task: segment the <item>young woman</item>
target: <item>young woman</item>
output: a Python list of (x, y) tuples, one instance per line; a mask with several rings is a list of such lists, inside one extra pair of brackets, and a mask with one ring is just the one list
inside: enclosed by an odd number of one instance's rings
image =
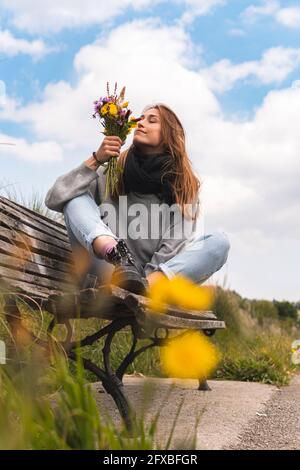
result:
[[(122, 141), (118, 136), (105, 137), (97, 151), (74, 170), (58, 178), (46, 196), (45, 203), (48, 208), (63, 213), (72, 248), (84, 247), (88, 251), (90, 263), (83, 279), (82, 287), (89, 287), (88, 280), (96, 280), (95, 285), (110, 281), (137, 293), (145, 293), (145, 289), (158, 278), (165, 276), (170, 279), (177, 274), (183, 275), (200, 284), (221, 268), (227, 259), (230, 245), (227, 234), (222, 230), (196, 237), (196, 224), (199, 213), (199, 192), (201, 184), (193, 171), (185, 147), (185, 132), (176, 114), (165, 104), (155, 104), (145, 108), (134, 134), (132, 145), (125, 151), (121, 152)], [(117, 187), (106, 199), (104, 197), (106, 178), (102, 164), (114, 156), (118, 157), (118, 165), (122, 170)], [(161, 224), (158, 215), (162, 217), (165, 224)]]

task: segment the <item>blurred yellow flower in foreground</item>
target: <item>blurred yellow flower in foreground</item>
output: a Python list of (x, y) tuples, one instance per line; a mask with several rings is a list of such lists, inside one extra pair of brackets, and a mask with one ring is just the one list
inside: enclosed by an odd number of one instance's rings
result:
[(181, 336), (173, 339), (160, 349), (161, 365), (166, 376), (185, 379), (195, 379), (204, 380), (210, 376), (215, 369), (220, 360), (221, 356), (217, 348), (205, 337), (203, 333), (189, 330)]
[(160, 314), (166, 312), (168, 305), (172, 305), (191, 310), (208, 310), (212, 308), (214, 301), (215, 288), (212, 286), (203, 286), (196, 284), (189, 279), (181, 275), (175, 275), (172, 279), (168, 279), (166, 276), (162, 276), (148, 288), (149, 309)]

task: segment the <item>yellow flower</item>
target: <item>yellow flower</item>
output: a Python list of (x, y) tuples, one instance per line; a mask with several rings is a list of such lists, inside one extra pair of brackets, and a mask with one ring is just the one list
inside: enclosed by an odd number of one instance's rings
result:
[(109, 104), (109, 113), (111, 116), (115, 116), (118, 115), (118, 108), (114, 103), (110, 103), (112, 104)]
[(184, 276), (178, 274), (171, 279), (165, 277), (152, 283), (148, 290), (149, 304), (150, 309), (159, 313), (165, 313), (168, 304), (191, 310), (211, 310), (214, 302), (214, 296), (215, 290), (213, 286), (203, 286), (196, 284), (192, 281)]
[(203, 333), (188, 330), (184, 335), (177, 338), (171, 339), (165, 346), (161, 348), (160, 353), (162, 369), (166, 376), (187, 379), (196, 379), (203, 380), (210, 376), (215, 369), (220, 360), (221, 355), (216, 347), (205, 337)]
[(128, 100), (126, 103), (125, 101), (122, 105), (122, 108), (127, 108), (129, 103)]
[(116, 116), (118, 113), (118, 108), (114, 103), (110, 102), (108, 102), (101, 107), (100, 111), (101, 115), (105, 115), (108, 114), (112, 116)]
[(107, 103), (103, 105), (100, 110), (101, 115), (106, 115), (109, 111), (109, 104)]

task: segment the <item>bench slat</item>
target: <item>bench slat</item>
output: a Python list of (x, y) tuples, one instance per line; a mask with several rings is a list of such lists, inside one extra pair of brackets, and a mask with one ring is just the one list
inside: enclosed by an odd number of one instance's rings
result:
[(70, 253), (66, 252), (66, 250), (62, 249), (36, 239), (32, 238), (25, 234), (21, 232), (11, 229), (4, 228), (0, 226), (0, 238), (14, 243), (18, 243), (24, 245), (26, 249), (30, 251), (35, 250), (42, 254), (55, 257), (65, 262), (70, 262)]
[(140, 311), (136, 318), (139, 324), (144, 328), (148, 330), (155, 328), (182, 329), (221, 329), (225, 328), (225, 323), (222, 321), (206, 319), (192, 319), (169, 315), (153, 313), (149, 310), (145, 309)]
[[(176, 306), (168, 304), (166, 305), (167, 309), (164, 315), (171, 315), (175, 317), (194, 319), (218, 319), (212, 311), (205, 311), (191, 310), (180, 308)], [(117, 286), (112, 289), (117, 293), (114, 295), (118, 295), (125, 300), (126, 304), (132, 309), (137, 311), (140, 307), (144, 308), (149, 309), (150, 299), (146, 297), (132, 293), (126, 294), (127, 291), (125, 291)], [(123, 293), (120, 291), (124, 291)]]
[[(80, 318), (100, 318), (106, 320), (113, 320), (122, 317), (133, 317), (134, 313), (119, 298), (114, 296), (112, 292), (113, 286), (109, 284), (107, 284), (96, 289), (90, 288), (75, 292), (55, 295), (50, 295), (46, 306), (45, 304), (45, 309), (54, 314), (58, 322), (62, 322), (67, 319), (77, 318), (80, 313)], [(80, 306), (78, 311), (78, 306)]]
[[(41, 231), (39, 227), (35, 228), (28, 224), (23, 220), (19, 218), (15, 217), (15, 214), (11, 214), (4, 213), (2, 209), (0, 203), (1, 221), (2, 226), (11, 229), (17, 230), (32, 237), (32, 238), (46, 242), (57, 247), (62, 248), (69, 252), (71, 251), (70, 241), (65, 242), (57, 238), (57, 233), (51, 234)], [(19, 213), (19, 217), (21, 216)]]
[(66, 228), (64, 223), (61, 223), (55, 220), (36, 211), (26, 207), (16, 202), (4, 197), (5, 196), (0, 196), (0, 201), (13, 208), (15, 208), (21, 212), (28, 215), (39, 222), (41, 222), (45, 225), (51, 228), (51, 227), (55, 227), (56, 230), (61, 232), (61, 235), (64, 237), (66, 234)]
[[(52, 294), (58, 294), (61, 292), (51, 288), (51, 290), (41, 286), (24, 282), (18, 280), (14, 280), (12, 284), (7, 285), (11, 279), (3, 277), (0, 273), (0, 293), (5, 294), (9, 293), (12, 294), (18, 294), (20, 290), (21, 293), (34, 297), (48, 299), (48, 296)], [(2, 279), (4, 282), (4, 287), (2, 284)]]
[[(1, 256), (7, 256), (11, 258), (11, 260), (6, 260), (10, 263), (12, 263), (14, 258), (19, 258), (27, 262), (31, 262), (38, 265), (36, 269), (38, 270), (43, 268), (48, 269), (50, 268), (49, 277), (54, 269), (56, 276), (60, 277), (62, 273), (68, 273), (75, 268), (73, 261), (72, 260), (72, 264), (68, 264), (53, 258), (29, 251), (12, 244), (5, 241), (1, 240), (0, 247), (0, 252), (5, 253)], [(5, 258), (3, 258), (3, 264), (7, 264)], [(0, 260), (0, 264), (2, 263)]]
[[(68, 237), (67, 230), (65, 226), (36, 212), (32, 211), (4, 198), (0, 196), (0, 210), (4, 210), (10, 214), (13, 214), (20, 219), (37, 228), (44, 232), (52, 235), (56, 237), (62, 241), (68, 243)], [(22, 217), (19, 217), (21, 213)]]
[(33, 275), (17, 270), (15, 270), (1, 266), (1, 274), (3, 278), (4, 278), (13, 285), (15, 285), (16, 281), (20, 281), (25, 283), (32, 284), (39, 286), (43, 288), (47, 288), (50, 290), (63, 291), (68, 290), (69, 287), (73, 285), (67, 277), (65, 282), (63, 281), (57, 282), (57, 281), (39, 276)]
[(10, 256), (0, 253), (0, 266), (9, 268), (23, 272), (44, 277), (48, 279), (52, 279), (55, 281), (60, 280), (60, 281), (69, 283), (68, 279), (72, 276), (72, 271), (63, 272), (50, 268), (41, 264), (37, 264), (34, 260), (32, 262), (26, 259), (20, 257)]

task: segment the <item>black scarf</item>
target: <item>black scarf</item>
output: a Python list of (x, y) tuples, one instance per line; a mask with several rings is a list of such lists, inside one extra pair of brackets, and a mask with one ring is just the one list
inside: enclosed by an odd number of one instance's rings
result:
[(125, 164), (123, 174), (123, 180), (125, 192), (126, 194), (131, 191), (145, 194), (152, 193), (157, 195), (165, 202), (170, 205), (171, 205), (175, 202), (173, 190), (172, 177), (172, 173), (168, 173), (162, 180), (162, 175), (168, 170), (172, 170), (173, 166), (173, 160), (171, 154), (167, 153), (156, 153), (144, 155), (141, 152), (136, 146), (132, 145), (125, 160)]

